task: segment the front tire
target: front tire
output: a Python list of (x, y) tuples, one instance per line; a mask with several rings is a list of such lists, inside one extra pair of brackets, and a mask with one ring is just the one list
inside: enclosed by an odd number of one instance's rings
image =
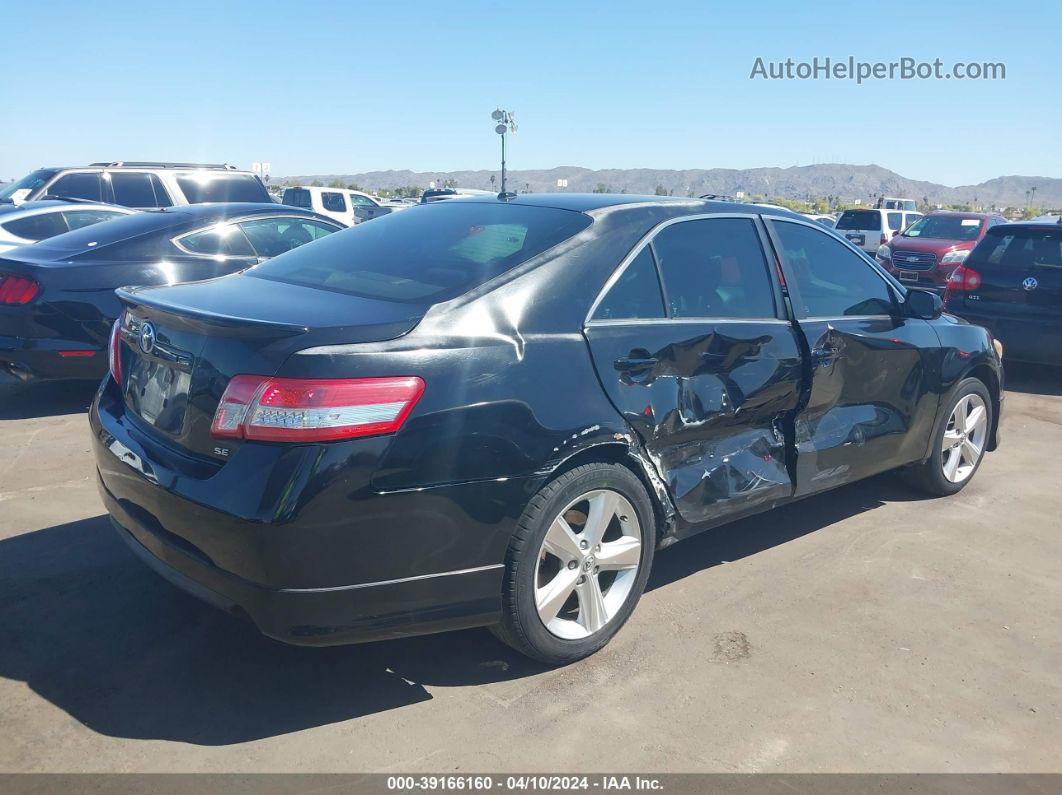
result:
[(908, 481), (917, 488), (935, 496), (948, 496), (959, 492), (970, 482), (980, 465), (987, 447), (993, 420), (993, 410), (991, 397), (985, 384), (977, 378), (967, 378), (958, 385), (944, 411), (935, 431), (931, 455), (927, 460), (906, 471)]
[(510, 544), (503, 587), (503, 618), (492, 630), (499, 639), (529, 657), (551, 665), (564, 665), (588, 656), (606, 645), (628, 619), (642, 594), (651, 568), (656, 535), (653, 507), (643, 485), (631, 471), (617, 464), (593, 463), (574, 468), (544, 486), (528, 503)]

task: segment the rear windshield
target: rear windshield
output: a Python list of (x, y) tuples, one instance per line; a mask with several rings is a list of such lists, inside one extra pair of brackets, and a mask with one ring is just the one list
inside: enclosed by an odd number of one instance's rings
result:
[(252, 269), (246, 275), (388, 301), (419, 303), (436, 303), (456, 297), (513, 268), (585, 229), (592, 221), (584, 214), (566, 210), (508, 204), (449, 201), (386, 215), (286, 253)]
[(915, 237), (967, 241), (977, 239), (982, 223), (981, 219), (971, 219), (949, 216), (924, 216), (909, 227), (904, 233), (903, 237)]
[(252, 175), (228, 175), (206, 172), (202, 173), (179, 175), (176, 181), (190, 204), (212, 202), (261, 202), (272, 203), (272, 199), (262, 183)]
[(854, 230), (877, 231), (881, 231), (881, 213), (871, 210), (848, 210), (843, 213), (837, 223), (836, 229), (841, 230)]
[(1036, 266), (1062, 267), (1062, 229), (1024, 228), (1008, 227), (1004, 225), (995, 227), (987, 233), (984, 239), (976, 246), (968, 257), (968, 264), (987, 264), (1020, 269)]
[(303, 188), (287, 188), (283, 194), (282, 203), (286, 205), (291, 206), (309, 209), (312, 207), (311, 195), (309, 191)]

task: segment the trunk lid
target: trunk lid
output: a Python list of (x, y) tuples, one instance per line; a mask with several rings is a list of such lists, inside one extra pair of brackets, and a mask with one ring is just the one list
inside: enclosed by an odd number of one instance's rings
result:
[(315, 345), (374, 342), (396, 338), (410, 331), (421, 319), (427, 307), (364, 298), (240, 275), (164, 288), (119, 289), (118, 295), (124, 306), (121, 334), (122, 393), (127, 413), (143, 435), (189, 454), (225, 461), (241, 442), (215, 439), (209, 432), (215, 411), (229, 379), (238, 374), (275, 375), (292, 353)]
[(965, 267), (976, 272), (981, 277), (978, 289), (963, 293), (964, 304), (973, 310), (995, 314), (1020, 315), (1031, 319), (1039, 316), (1062, 317), (1062, 225), (1038, 226), (1014, 224), (994, 227), (966, 260)]

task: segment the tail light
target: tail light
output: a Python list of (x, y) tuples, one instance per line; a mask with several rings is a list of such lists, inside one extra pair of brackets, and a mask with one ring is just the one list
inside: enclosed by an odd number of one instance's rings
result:
[(121, 327), (121, 316), (113, 323), (109, 345), (109, 365), (110, 373), (116, 383), (121, 384), (121, 370), (120, 353), (121, 337), (120, 333)]
[(978, 290), (981, 285), (982, 281), (980, 274), (976, 271), (964, 266), (959, 266), (950, 275), (947, 280), (943, 299), (946, 304), (952, 292), (970, 292)]
[(0, 304), (7, 305), (23, 305), (28, 303), (37, 295), (39, 288), (37, 282), (32, 279), (18, 276), (0, 274)]
[(424, 391), (424, 382), (416, 377), (349, 379), (299, 379), (238, 375), (231, 379), (217, 408), (211, 430), (215, 437), (277, 442), (320, 442), (393, 433), (398, 430)]

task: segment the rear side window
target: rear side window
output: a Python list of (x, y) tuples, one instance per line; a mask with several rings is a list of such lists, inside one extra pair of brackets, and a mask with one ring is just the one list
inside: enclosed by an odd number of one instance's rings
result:
[(189, 203), (224, 202), (254, 202), (273, 203), (268, 193), (260, 181), (252, 175), (229, 175), (205, 172), (196, 174), (186, 174), (177, 176), (177, 183)]
[(657, 272), (650, 247), (646, 246), (630, 263), (600, 302), (594, 313), (593, 320), (601, 320), (659, 318), (665, 317), (664, 305)]
[(229, 223), (219, 223), (207, 229), (180, 237), (174, 242), (180, 247), (191, 253), (209, 256), (220, 256), (253, 257), (255, 253), (243, 232), (238, 225)]
[(834, 236), (815, 228), (788, 222), (772, 221), (787, 261), (794, 272), (804, 311), (808, 317), (866, 316), (891, 314), (893, 310), (892, 295), (884, 279), (874, 271), (872, 266)]
[(670, 316), (676, 318), (766, 318), (775, 316), (773, 290), (767, 265), (753, 220), (744, 218), (723, 218), (680, 222), (666, 227), (651, 242), (659, 265)]
[(284, 191), (281, 203), (291, 206), (309, 209), (312, 207), (312, 198), (309, 190), (301, 188), (289, 188)]
[(322, 205), (324, 210), (332, 212), (346, 212), (347, 208), (343, 193), (336, 192), (322, 192)]
[(898, 212), (891, 212), (887, 214), (887, 222), (890, 230), (897, 231), (903, 230), (902, 213)]
[(881, 232), (881, 214), (873, 210), (847, 210), (842, 214), (837, 223), (836, 229), (841, 230), (859, 230)]
[(250, 270), (250, 276), (396, 302), (431, 303), (448, 300), (475, 288), (577, 234), (591, 224), (591, 218), (579, 212), (514, 204), (460, 201), (415, 208), (388, 215), (329, 236), (311, 246), (299, 248)]
[(334, 227), (309, 219), (286, 217), (272, 217), (243, 222), (239, 225), (246, 235), (257, 255), (261, 257), (274, 257), (337, 231)]
[(23, 239), (37, 241), (52, 237), (69, 231), (60, 211), (27, 217), (7, 222), (2, 225), (7, 232)]
[(1004, 227), (1007, 231), (989, 232), (968, 256), (968, 265), (982, 264), (999, 265), (1009, 268), (1023, 269), (1037, 266), (1062, 267), (1062, 229), (1057, 230)]
[(47, 195), (52, 196), (75, 198), (79, 198), (92, 201), (101, 201), (101, 193), (100, 178), (98, 173), (72, 173), (61, 177), (47, 189)]
[(80, 229), (87, 226), (125, 216), (125, 214), (106, 210), (70, 210), (62, 213), (70, 230)]
[(110, 177), (115, 203), (128, 207), (145, 208), (166, 207), (172, 205), (161, 183), (155, 175), (147, 173), (131, 173), (111, 172)]

